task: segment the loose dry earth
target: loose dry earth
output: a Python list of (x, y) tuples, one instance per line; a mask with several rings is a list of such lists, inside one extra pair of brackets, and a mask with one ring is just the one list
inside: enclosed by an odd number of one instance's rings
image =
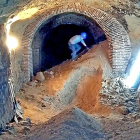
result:
[[(121, 106), (112, 107), (112, 103), (111, 105), (99, 102), (103, 95), (99, 93), (102, 88), (102, 84), (103, 78), (109, 76), (111, 69), (108, 58), (108, 42), (104, 41), (97, 45), (93, 46), (90, 50), (80, 57), (75, 61), (68, 60), (59, 65), (54, 67), (48, 71), (44, 72), (45, 81), (41, 82), (37, 81), (34, 76), (32, 81), (24, 85), (24, 86), (17, 95), (17, 99), (19, 103), (22, 107), (24, 111), (23, 118), (25, 119), (18, 122), (20, 124), (12, 123), (10, 125), (13, 129), (9, 132), (2, 135), (0, 139), (5, 140), (13, 140), (26, 139), (28, 136), (33, 135), (35, 130), (40, 131), (44, 129), (44, 124), (50, 119), (64, 110), (73, 107), (77, 107), (89, 114), (98, 120), (101, 124), (106, 135), (106, 139), (113, 140), (140, 140), (140, 115), (139, 111), (135, 112), (124, 113), (126, 110)], [(32, 123), (25, 121), (26, 118), (30, 118), (31, 122)], [(45, 136), (48, 134), (43, 131), (41, 135)], [(105, 100), (110, 100), (107, 95)]]

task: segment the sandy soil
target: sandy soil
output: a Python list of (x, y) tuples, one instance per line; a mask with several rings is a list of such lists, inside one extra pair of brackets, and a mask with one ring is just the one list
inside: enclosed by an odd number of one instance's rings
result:
[[(104, 41), (97, 45), (92, 47), (88, 52), (81, 56), (75, 61), (68, 60), (59, 65), (52, 68), (44, 73), (46, 80), (43, 82), (37, 82), (33, 77), (33, 81), (24, 85), (24, 86), (17, 95), (17, 99), (19, 103), (22, 107), (24, 111), (23, 115), (24, 119), (30, 118), (32, 123), (29, 125), (23, 124), (23, 120), (20, 121), (19, 124), (12, 123), (10, 124), (14, 129), (14, 135), (9, 133), (3, 133), (0, 139), (20, 139), (21, 136), (25, 136), (33, 133), (35, 129), (42, 125), (46, 122), (52, 117), (56, 115), (66, 109), (75, 106), (81, 109), (99, 120), (103, 126), (105, 133), (106, 131), (107, 139), (118, 140), (140, 140), (140, 114), (138, 113), (134, 117), (132, 114), (124, 115), (120, 114), (117, 109), (111, 109), (111, 106), (104, 105), (100, 104), (99, 99), (100, 101), (100, 96), (99, 91), (101, 90), (101, 86), (102, 78), (110, 73), (111, 69), (108, 58), (108, 42)], [(63, 104), (65, 103), (61, 102), (66, 100), (68, 100), (67, 104)], [(26, 125), (29, 127), (25, 132)], [(62, 106), (58, 108), (59, 103)], [(66, 94), (65, 97), (63, 96), (64, 92)]]
[[(105, 41), (96, 46), (95, 46), (85, 54), (79, 58), (75, 61), (67, 61), (58, 66), (54, 67), (46, 72), (44, 72), (46, 79), (43, 83), (37, 83), (32, 86), (28, 86), (28, 82), (25, 86), (17, 95), (17, 99), (20, 103), (24, 110), (23, 118), (29, 117), (32, 121), (34, 124), (43, 123), (48, 120), (51, 116), (55, 115), (60, 112), (59, 110), (54, 112), (53, 107), (48, 103), (44, 102), (45, 97), (52, 97), (56, 95), (59, 91), (63, 90), (64, 86), (64, 85), (69, 78), (70, 80), (74, 71), (78, 69), (81, 73), (80, 68), (84, 66), (90, 68), (91, 72), (87, 72), (84, 78), (81, 78), (80, 82), (81, 83), (77, 84), (77, 89), (76, 93), (77, 95), (77, 99), (70, 105), (75, 105), (81, 108), (88, 105), (86, 105), (89, 99), (89, 98), (93, 99), (88, 104), (94, 107), (96, 103), (91, 103), (95, 101), (98, 102), (98, 107), (99, 105), (99, 92), (101, 88), (102, 74), (102, 69), (103, 67), (104, 70), (104, 64), (108, 62), (107, 56), (104, 48), (109, 46), (108, 45), (107, 41)], [(83, 96), (86, 100), (84, 100), (85, 104), (85, 105), (79, 105), (83, 102), (82, 100)], [(110, 66), (108, 63), (107, 68), (108, 70), (112, 68)], [(85, 110), (89, 111), (90, 106), (89, 108)], [(104, 60), (104, 62), (99, 60)], [(49, 73), (53, 73), (52, 75)], [(71, 86), (71, 82), (69, 86)], [(82, 73), (79, 74), (82, 75)], [(99, 67), (101, 66), (102, 68)], [(76, 81), (71, 81), (74, 82)], [(48, 118), (47, 120), (45, 119)]]

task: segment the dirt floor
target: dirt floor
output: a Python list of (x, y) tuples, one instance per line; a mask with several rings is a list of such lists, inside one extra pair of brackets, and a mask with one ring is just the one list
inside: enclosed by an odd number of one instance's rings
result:
[[(76, 61), (68, 60), (59, 65), (52, 68), (44, 72), (45, 81), (41, 82), (37, 81), (34, 76), (32, 81), (24, 85), (24, 86), (17, 95), (17, 100), (23, 109), (24, 110), (23, 117), (24, 119), (19, 121), (19, 124), (14, 123), (14, 122), (9, 125), (14, 129), (8, 132), (4, 132), (0, 139), (5, 140), (13, 139), (18, 140), (22, 137), (26, 138), (27, 134), (32, 134), (36, 129), (41, 128), (40, 126), (47, 122), (50, 118), (58, 114), (64, 110), (70, 107), (77, 107), (89, 114), (95, 118), (101, 123), (106, 134), (106, 139), (113, 140), (140, 140), (140, 115), (138, 111), (136, 115), (130, 114), (124, 115), (116, 108), (111, 108), (111, 105), (100, 104), (100, 91), (102, 87), (102, 83), (103, 77), (108, 75), (111, 70), (108, 57), (108, 42), (104, 41), (99, 44), (94, 46), (83, 55), (80, 56)], [(28, 122), (27, 124), (27, 120), (32, 120)]]

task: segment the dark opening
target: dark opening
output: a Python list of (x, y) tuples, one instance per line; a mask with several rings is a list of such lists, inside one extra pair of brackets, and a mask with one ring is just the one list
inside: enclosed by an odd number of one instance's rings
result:
[[(35, 34), (32, 44), (33, 58), (33, 76), (34, 74), (35, 76), (38, 71), (44, 71), (67, 60), (67, 59), (71, 59), (71, 51), (68, 47), (68, 43), (69, 39), (75, 35), (80, 35), (82, 31), (87, 33), (87, 37), (85, 40), (85, 42), (89, 48), (95, 44), (97, 44), (101, 41), (106, 40), (106, 37), (102, 29), (99, 27), (97, 23), (88, 17), (84, 15), (70, 12), (71, 13), (63, 13), (52, 17), (44, 22), (39, 28)], [(78, 44), (81, 45), (81, 49), (78, 53), (82, 52), (85, 48), (82, 44)]]
[[(60, 25), (57, 27), (50, 30), (46, 35), (44, 39), (44, 41), (42, 45), (41, 56), (41, 71), (45, 71), (45, 70), (50, 68), (54, 66), (59, 64), (68, 59), (71, 59), (71, 51), (68, 47), (68, 43), (69, 39), (75, 35), (78, 35), (82, 33), (80, 32), (86, 32), (87, 34), (87, 38), (84, 40), (87, 45), (89, 48), (93, 45), (95, 44), (93, 36), (92, 36), (86, 28), (79, 26), (71, 24), (66, 24), (68, 25)], [(77, 53), (79, 53), (85, 49), (85, 48), (80, 42), (81, 48), (81, 50)]]

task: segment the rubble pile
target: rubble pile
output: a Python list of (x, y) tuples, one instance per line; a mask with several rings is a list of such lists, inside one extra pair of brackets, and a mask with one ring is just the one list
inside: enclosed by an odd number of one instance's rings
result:
[(52, 104), (53, 107), (58, 109), (59, 107), (59, 109), (64, 107), (72, 103), (73, 100), (76, 96), (77, 87), (80, 82), (86, 75), (90, 75), (94, 73), (95, 71), (95, 69), (93, 68), (89, 68), (85, 66), (83, 66), (78, 68), (74, 70), (73, 70), (69, 77), (65, 82), (62, 89), (61, 90), (57, 92), (55, 96), (51, 97), (45, 96), (47, 97), (42, 100), (49, 104)]
[(134, 112), (137, 112), (139, 110), (138, 105), (138, 98), (137, 91), (133, 91), (128, 88), (124, 83), (125, 76), (120, 75), (115, 77), (109, 76), (110, 77), (105, 77), (102, 82), (102, 88), (100, 92), (100, 103), (113, 106), (112, 107), (112, 109), (116, 107), (120, 107), (120, 110), (126, 110), (121, 114), (126, 114)]
[(70, 108), (63, 111), (59, 114), (53, 117), (46, 123), (40, 128), (36, 129), (33, 133), (27, 136), (26, 139), (31, 140), (46, 140), (44, 139), (51, 140), (78, 140), (82, 139), (89, 140), (105, 140), (106, 137), (102, 127), (98, 120), (92, 117), (76, 107), (72, 108)]

